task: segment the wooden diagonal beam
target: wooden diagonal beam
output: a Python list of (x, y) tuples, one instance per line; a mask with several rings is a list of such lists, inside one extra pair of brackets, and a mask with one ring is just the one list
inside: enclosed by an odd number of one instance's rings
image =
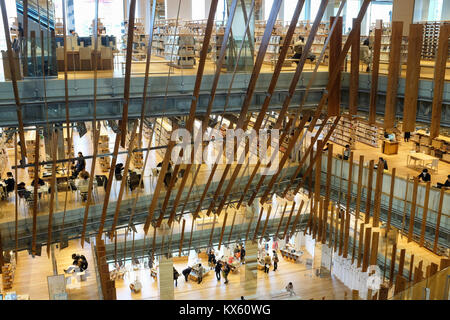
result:
[(19, 125), (19, 133), (21, 145), (21, 151), (22, 161), (25, 165), (25, 159), (27, 155), (25, 141), (23, 118), (22, 113), (22, 109), (18, 87), (17, 82), (18, 76), (16, 72), (18, 72), (15, 67), (11, 42), (10, 32), (7, 13), (6, 9), (5, 0), (0, 0), (0, 4), (2, 16), (3, 20), (4, 32), (7, 48), (8, 61), (10, 69), (11, 79), (17, 112), (17, 117)]
[(56, 179), (56, 169), (57, 147), (57, 135), (53, 130), (52, 135), (52, 176), (50, 182), (50, 187), (51, 191), (49, 205), (49, 214), (47, 242), (47, 255), (50, 259), (50, 250), (52, 243), (52, 230), (53, 216), (54, 206)]
[(121, 138), (121, 147), (125, 148), (126, 137), (128, 118), (128, 111), (130, 90), (131, 74), (131, 64), (133, 52), (134, 31), (135, 19), (136, 0), (129, 0), (128, 24), (127, 39), (127, 45), (125, 67), (124, 92), (124, 96), (123, 111), (121, 123), (121, 129), (120, 129), (122, 133)]
[(365, 218), (365, 224), (369, 223), (370, 219), (370, 213), (372, 205), (371, 206), (372, 192), (373, 177), (374, 165), (374, 160), (370, 160), (369, 165), (368, 177), (367, 182), (367, 195), (366, 199)]
[[(39, 127), (36, 127), (35, 137), (35, 141), (34, 174), (34, 180), (33, 184), (34, 188), (33, 195), (34, 199), (33, 206), (33, 217), (32, 240), (32, 253), (35, 254), (36, 252), (36, 239), (37, 217), (37, 206), (39, 198), (38, 197), (38, 193), (39, 183), (38, 185), (39, 173), (40, 141)], [(26, 144), (24, 140), (22, 144)]]
[(179, 250), (179, 256), (181, 257), (182, 250), (184, 239), (185, 222), (186, 222), (184, 218), (182, 221), (182, 228), (180, 241)]
[(358, 167), (358, 172), (357, 193), (356, 203), (355, 214), (355, 220), (354, 229), (352, 255), (352, 263), (354, 262), (356, 251), (357, 226), (359, 221), (360, 213), (361, 196), (362, 192), (362, 182), (364, 163), (364, 156), (360, 155)]
[(370, 98), (369, 113), (369, 124), (376, 124), (376, 106), (378, 94), (379, 67), (380, 63), (381, 37), (382, 39), (382, 22), (380, 19), (376, 24), (373, 51), (372, 65), (371, 84)]
[(386, 237), (390, 229), (391, 219), (393, 203), (394, 193), (395, 184), (396, 168), (393, 168), (391, 174), (391, 179), (390, 190), (389, 201), (387, 217), (386, 228)]
[[(329, 79), (326, 90), (320, 101), (316, 110), (316, 114), (321, 114), (323, 108), (328, 98), (330, 90), (334, 85), (338, 79), (339, 71), (338, 69), (335, 69), (333, 73), (329, 77)], [(339, 57), (337, 65), (341, 67), (345, 60), (350, 47), (354, 39), (357, 35), (356, 30), (352, 29), (344, 45)], [(361, 6), (360, 10), (356, 19), (356, 23), (360, 25), (361, 22), (366, 12), (371, 0), (364, 0)], [(311, 133), (315, 125), (315, 122), (310, 125), (309, 130)]]
[(410, 220), (408, 232), (408, 237), (407, 241), (408, 243), (412, 241), (413, 234), (414, 228), (415, 217), (417, 200), (418, 185), (418, 181), (419, 182), (417, 177), (414, 177), (413, 191), (411, 208), (410, 213)]
[(374, 198), (373, 220), (372, 224), (374, 228), (379, 226), (380, 215), (381, 199), (383, 181), (384, 164), (383, 161), (379, 161), (377, 167), (376, 184)]
[(287, 206), (287, 202), (286, 202), (282, 212), (282, 214), (278, 225), (277, 230), (275, 234), (274, 238), (277, 239), (280, 228), (281, 225), (283, 220), (284, 216)]
[[(202, 143), (203, 136), (206, 131), (211, 113), (220, 76), (226, 53), (227, 45), (231, 32), (231, 28), (234, 18), (237, 4), (237, 0), (233, 0), (228, 17), (226, 27), (222, 41), (220, 53), (218, 61), (216, 63), (216, 70), (213, 81), (209, 100), (206, 113), (203, 120), (201, 129), (195, 139), (196, 143)], [(170, 226), (175, 216), (176, 210), (182, 194), (182, 192), (186, 183), (194, 161), (194, 148), (192, 148), (190, 163), (185, 167), (185, 174), (183, 177), (176, 196), (168, 222)], [(168, 190), (165, 197), (161, 211), (165, 212), (170, 197), (171, 191), (175, 183), (180, 166), (178, 163), (174, 169)], [(197, 104), (197, 100), (193, 100), (191, 104), (191, 109), (186, 128), (193, 136), (193, 126), (195, 118), (195, 112)], [(182, 155), (180, 152), (180, 158)]]
[(440, 193), (439, 203), (438, 208), (436, 224), (435, 236), (434, 240), (433, 251), (435, 253), (437, 253), (437, 249), (439, 237), (440, 224), (442, 213), (443, 205), (443, 201), (445, 192), (445, 188), (441, 188)]
[(422, 247), (424, 243), (424, 239), (426, 227), (427, 218), (428, 210), (429, 199), (430, 191), (430, 187), (431, 183), (429, 180), (426, 185), (425, 197), (424, 201), (422, 218), (421, 233), (420, 237), (419, 246)]
[(351, 68), (350, 77), (349, 110), (349, 115), (357, 115), (358, 107), (358, 100), (359, 78), (359, 74), (360, 52), (360, 24), (357, 23), (356, 19), (353, 19), (353, 23), (352, 27), (357, 35), (353, 39), (351, 46)]
[(293, 236), (296, 229), (296, 227), (298, 223), (301, 213), (304, 203), (304, 201), (302, 200), (299, 207), (298, 212), (292, 226), (290, 236), (291, 237)]

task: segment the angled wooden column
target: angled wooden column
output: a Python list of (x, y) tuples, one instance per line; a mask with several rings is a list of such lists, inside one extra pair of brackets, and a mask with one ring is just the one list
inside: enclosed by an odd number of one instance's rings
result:
[(391, 261), (389, 279), (389, 286), (392, 286), (394, 279), (395, 265), (397, 248), (397, 244), (395, 243), (394, 242), (392, 249)]
[(433, 84), (433, 94), (432, 111), (430, 131), (430, 138), (432, 139), (439, 136), (440, 125), (442, 112), (443, 91), (444, 87), (445, 76), (446, 68), (446, 64), (448, 57), (448, 46), (450, 34), (450, 24), (442, 24), (440, 28), (438, 48), (435, 63), (434, 77)]
[(340, 219), (339, 234), (339, 247), (338, 254), (341, 255), (342, 255), (344, 242), (344, 232), (346, 216), (345, 215), (345, 211), (340, 211), (339, 210), (338, 215), (341, 215)]
[(391, 174), (391, 179), (390, 190), (389, 201), (387, 217), (386, 230), (385, 236), (387, 236), (388, 232), (390, 231), (390, 227), (392, 211), (393, 202), (394, 194), (395, 178), (396, 172), (396, 168), (393, 168)]
[[(319, 155), (315, 164), (315, 175), (314, 198), (314, 204), (315, 202), (314, 211), (314, 216), (313, 220), (314, 224), (313, 233), (313, 238), (316, 239), (318, 221), (319, 219), (318, 215), (320, 215), (319, 208), (320, 199), (321, 183), (321, 173), (322, 157), (323, 156)], [(322, 142), (320, 139), (317, 144), (317, 148), (316, 152), (321, 154), (323, 147)], [(321, 230), (319, 230), (319, 233), (318, 235), (320, 238), (321, 234)]]
[(412, 281), (412, 278), (414, 266), (414, 254), (412, 254), (410, 258), (410, 262), (409, 271), (408, 281)]
[(352, 263), (354, 262), (356, 251), (356, 244), (357, 228), (359, 220), (360, 214), (360, 208), (362, 188), (362, 182), (364, 163), (364, 156), (360, 155), (358, 167), (358, 175), (357, 190), (356, 207), (355, 212), (355, 216), (354, 233), (353, 237), (355, 240), (353, 241), (352, 256)]
[(443, 200), (445, 192), (445, 188), (441, 188), (440, 194), (440, 198), (438, 207), (438, 211), (437, 215), (435, 235), (433, 248), (433, 252), (436, 253), (437, 253), (437, 248), (439, 236), (440, 225), (442, 213), (443, 204)]
[(408, 237), (407, 242), (411, 242), (412, 240), (413, 234), (414, 224), (416, 209), (417, 200), (418, 184), (418, 178), (414, 177), (413, 193), (412, 198), (412, 203), (410, 213), (410, 220), (408, 232)]
[(374, 160), (369, 161), (369, 167), (367, 183), (367, 195), (366, 199), (365, 218), (365, 223), (369, 223), (370, 221), (371, 202), (372, 194), (373, 175), (374, 167)]
[(427, 217), (428, 211), (428, 205), (429, 201), (430, 189), (431, 182), (429, 180), (426, 185), (425, 197), (424, 202), (422, 218), (421, 231), (419, 246), (422, 247), (424, 243), (424, 238), (425, 234)]
[(359, 78), (359, 73), (360, 51), (360, 24), (358, 24), (356, 19), (353, 19), (353, 23), (352, 28), (358, 35), (353, 39), (351, 47), (351, 71), (350, 76), (349, 109), (349, 115), (356, 115), (358, 110), (358, 100)]
[(362, 268), (362, 272), (366, 272), (369, 264), (370, 245), (371, 241), (371, 237), (372, 227), (371, 229), (370, 227), (365, 229), (364, 249), (363, 261)]
[(343, 17), (330, 17), (330, 25), (333, 24), (335, 19), (337, 19), (335, 30), (333, 32), (330, 39), (329, 62), (329, 74), (338, 73), (337, 79), (334, 84), (330, 89), (328, 100), (328, 116), (336, 116), (340, 114), (341, 82), (341, 72), (343, 66), (339, 65), (339, 56), (342, 50), (342, 25)]
[(365, 225), (364, 223), (360, 223), (359, 238), (358, 247), (357, 266), (359, 268), (361, 266), (362, 254), (364, 238), (364, 231)]
[(394, 295), (396, 295), (401, 292), (405, 290), (406, 286), (407, 279), (402, 276), (398, 275), (397, 274), (396, 283), (395, 281)]
[(399, 276), (403, 276), (403, 274), (405, 259), (406, 249), (401, 249), (400, 253), (399, 262), (399, 266), (397, 274)]
[(377, 265), (378, 248), (379, 240), (379, 232), (373, 232), (372, 237), (371, 249), (369, 265)]
[(383, 180), (384, 165), (380, 160), (377, 167), (377, 169), (376, 184), (374, 198), (374, 199), (373, 222), (372, 224), (374, 228), (379, 226), (380, 211), (381, 203), (382, 186)]
[(403, 119), (402, 132), (414, 132), (415, 130), (417, 107), (420, 71), (420, 63), (423, 39), (423, 24), (410, 24), (408, 43), (408, 47), (407, 68), (405, 82), (405, 93), (404, 102)]
[(384, 128), (390, 132), (394, 127), (397, 105), (397, 101), (398, 81), (400, 73), (400, 65), (403, 25), (403, 21), (392, 21), (392, 30), (390, 46), (387, 89), (385, 109), (384, 118)]
[(377, 24), (375, 30), (375, 35), (373, 47), (372, 69), (371, 84), (370, 98), (369, 113), (369, 124), (374, 124), (376, 121), (376, 105), (378, 89), (378, 79), (379, 69), (380, 55), (381, 45), (382, 25), (382, 21), (377, 19)]

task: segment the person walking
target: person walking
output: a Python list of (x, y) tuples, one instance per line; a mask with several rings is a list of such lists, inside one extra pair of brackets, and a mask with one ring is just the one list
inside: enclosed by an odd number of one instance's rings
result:
[(228, 263), (225, 262), (223, 270), (223, 273), (225, 281), (224, 283), (227, 284), (228, 282), (228, 275), (231, 270), (228, 264)]
[(269, 268), (271, 264), (272, 260), (271, 262), (271, 258), (268, 252), (267, 254), (264, 258), (264, 271), (265, 273), (269, 273)]
[(221, 261), (217, 261), (216, 265), (215, 266), (215, 270), (216, 278), (219, 282), (221, 280), (221, 276), (220, 275), (222, 267), (222, 265)]
[(277, 269), (279, 260), (277, 254), (275, 250), (273, 250), (273, 259), (274, 267), (273, 271), (276, 271)]

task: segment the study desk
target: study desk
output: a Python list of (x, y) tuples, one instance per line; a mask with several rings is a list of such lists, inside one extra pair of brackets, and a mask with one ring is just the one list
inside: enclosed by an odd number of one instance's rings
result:
[(408, 154), (407, 161), (407, 166), (409, 166), (412, 159), (414, 162), (414, 166), (417, 166), (417, 161), (419, 161), (419, 166), (426, 169), (426, 165), (434, 162), (436, 164), (435, 166), (435, 170), (437, 170), (439, 161), (439, 158), (437, 158), (433, 156), (422, 153), (416, 152), (411, 152)]

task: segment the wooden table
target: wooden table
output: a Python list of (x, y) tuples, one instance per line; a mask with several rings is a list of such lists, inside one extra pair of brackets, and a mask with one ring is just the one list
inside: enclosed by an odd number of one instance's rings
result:
[(399, 142), (395, 142), (386, 140), (383, 140), (382, 149), (382, 153), (389, 155), (398, 153), (398, 150)]
[[(427, 163), (429, 163), (433, 161), (434, 160), (438, 160), (440, 159), (430, 155), (429, 155), (422, 153), (412, 152), (408, 154), (407, 161), (407, 166), (409, 166), (410, 161), (413, 160), (415, 161), (415, 167), (416, 165), (416, 161), (419, 161), (421, 167), (425, 168)], [(437, 171), (437, 166), (436, 169)]]

